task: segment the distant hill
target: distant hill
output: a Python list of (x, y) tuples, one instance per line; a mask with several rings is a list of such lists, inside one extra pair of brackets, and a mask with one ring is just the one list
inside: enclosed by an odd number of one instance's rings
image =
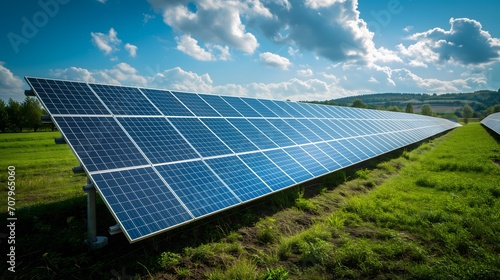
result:
[(470, 105), (476, 113), (476, 117), (480, 117), (485, 114), (487, 109), (500, 104), (500, 88), (499, 91), (483, 90), (470, 93), (465, 93), (431, 94), (423, 94), (419, 93), (415, 94), (405, 93), (385, 93), (371, 94), (347, 97), (325, 101), (315, 102), (325, 104), (345, 106), (351, 106), (356, 99), (361, 99), (369, 108), (378, 109), (386, 109), (395, 106), (404, 111), (408, 103), (412, 104), (415, 113), (420, 112), (420, 108), (422, 104), (429, 104), (434, 112), (438, 114), (456, 114), (466, 104)]

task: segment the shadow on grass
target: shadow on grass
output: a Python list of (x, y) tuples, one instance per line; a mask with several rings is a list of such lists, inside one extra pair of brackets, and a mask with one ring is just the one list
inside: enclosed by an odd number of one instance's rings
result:
[[(401, 156), (404, 151), (413, 149), (419, 146), (421, 142), (385, 154), (308, 182), (211, 216), (133, 244), (129, 243), (123, 234), (109, 236), (106, 230), (116, 222), (102, 201), (97, 198), (97, 234), (107, 236), (109, 244), (100, 250), (90, 250), (84, 243), (87, 231), (86, 224), (87, 220), (86, 197), (78, 197), (57, 202), (23, 208), (16, 211), (16, 273), (4, 270), (1, 279), (42, 279), (46, 278), (55, 279), (131, 279), (135, 275), (146, 275), (158, 268), (158, 256), (165, 251), (180, 252), (186, 247), (196, 247), (202, 244), (218, 241), (241, 228), (253, 225), (262, 218), (272, 215), (284, 209), (294, 206), (297, 198), (301, 195), (308, 198), (318, 195), (324, 188), (332, 189), (347, 180), (355, 178), (357, 169), (374, 169), (378, 164)], [(6, 233), (2, 235), (1, 244), (6, 243)], [(6, 213), (1, 213), (0, 218), (5, 221), (7, 217)]]

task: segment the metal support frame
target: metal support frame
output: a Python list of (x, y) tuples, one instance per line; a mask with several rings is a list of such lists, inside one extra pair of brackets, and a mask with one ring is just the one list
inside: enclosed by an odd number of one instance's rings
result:
[(84, 242), (88, 245), (93, 249), (99, 249), (107, 245), (108, 241), (108, 238), (104, 236), (97, 236), (96, 229), (96, 206), (95, 201), (96, 191), (94, 186), (88, 178), (88, 184), (83, 187), (83, 191), (87, 193), (87, 226), (88, 230), (87, 233), (87, 238)]

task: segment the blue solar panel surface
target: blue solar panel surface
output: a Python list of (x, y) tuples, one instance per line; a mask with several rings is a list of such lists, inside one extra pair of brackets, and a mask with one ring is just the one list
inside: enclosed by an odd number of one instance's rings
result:
[(491, 114), (481, 121), (482, 124), (487, 127), (493, 131), (497, 134), (500, 135), (500, 113), (493, 113), (495, 114)]
[[(261, 197), (424, 139), (453, 128), (459, 125), (443, 119), (410, 114), (292, 102), (215, 95), (55, 80), (27, 77), (26, 80), (48, 112), (77, 157), (130, 242), (134, 242), (194, 220)], [(500, 114), (483, 120), (484, 125), (498, 129)]]

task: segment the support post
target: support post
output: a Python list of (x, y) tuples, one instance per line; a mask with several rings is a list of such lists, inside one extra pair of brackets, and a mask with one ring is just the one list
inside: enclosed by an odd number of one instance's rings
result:
[(95, 199), (96, 191), (94, 185), (88, 179), (89, 183), (83, 187), (83, 191), (87, 193), (87, 229), (88, 227), (87, 234), (87, 238), (84, 242), (88, 245), (93, 249), (99, 249), (107, 245), (108, 238), (104, 236), (97, 236), (96, 229), (96, 210)]

